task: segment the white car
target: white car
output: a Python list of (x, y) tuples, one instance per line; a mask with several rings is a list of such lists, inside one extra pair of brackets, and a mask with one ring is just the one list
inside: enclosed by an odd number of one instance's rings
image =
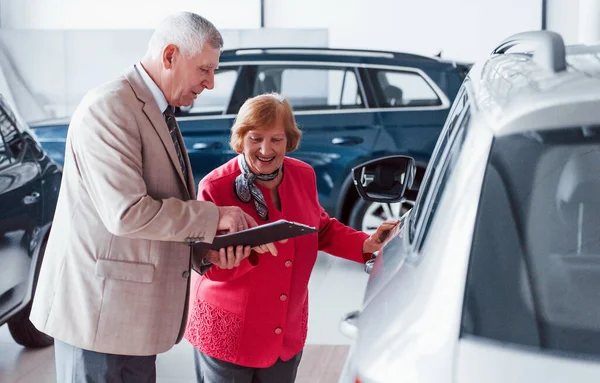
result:
[[(463, 84), (442, 131), (414, 207), (402, 217), (402, 229), (367, 267), (371, 272), (361, 312), (352, 313), (340, 324), (343, 332), (355, 338), (339, 382), (348, 383), (427, 383), (600, 382), (600, 46), (565, 47), (561, 36), (545, 30), (514, 35), (497, 47), (486, 61), (475, 65)], [(354, 169), (358, 191), (369, 200), (390, 204), (390, 210), (397, 210), (404, 190), (410, 187), (414, 164), (410, 158), (397, 156), (378, 160)]]

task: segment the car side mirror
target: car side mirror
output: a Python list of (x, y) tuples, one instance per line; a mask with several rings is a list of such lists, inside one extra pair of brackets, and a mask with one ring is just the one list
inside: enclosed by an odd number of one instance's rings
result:
[(359, 194), (364, 200), (376, 202), (388, 202), (386, 203), (398, 202), (402, 200), (406, 191), (411, 188), (415, 177), (416, 167), (414, 159), (407, 156), (395, 155), (369, 161), (358, 166), (352, 169), (352, 173), (354, 184)]

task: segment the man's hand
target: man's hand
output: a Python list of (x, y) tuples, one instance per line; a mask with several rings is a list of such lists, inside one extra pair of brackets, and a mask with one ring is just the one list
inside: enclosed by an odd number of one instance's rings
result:
[(217, 207), (219, 211), (219, 218), (217, 230), (221, 231), (225, 231), (231, 233), (240, 231), (245, 230), (252, 227), (256, 227), (257, 225), (256, 221), (249, 215), (244, 212), (241, 208), (234, 206), (228, 207)]
[[(219, 220), (217, 230), (231, 233), (241, 231), (250, 228), (258, 226), (255, 220), (249, 215), (244, 212), (241, 208), (234, 206), (228, 207), (217, 207), (219, 211)], [(254, 251), (260, 254), (268, 252), (275, 256), (278, 254), (277, 249), (273, 243), (267, 243), (253, 248)], [(215, 264), (208, 253), (206, 258), (212, 263)], [(221, 249), (223, 252), (225, 249)], [(218, 253), (215, 251), (212, 253)], [(214, 254), (213, 257), (217, 257)]]
[(234, 267), (238, 267), (243, 259), (247, 258), (250, 254), (252, 250), (250, 246), (244, 246), (246, 247), (240, 245), (236, 247), (230, 246), (227, 248), (221, 248), (218, 252), (213, 250), (209, 250), (205, 256), (208, 261), (222, 269), (230, 269)]

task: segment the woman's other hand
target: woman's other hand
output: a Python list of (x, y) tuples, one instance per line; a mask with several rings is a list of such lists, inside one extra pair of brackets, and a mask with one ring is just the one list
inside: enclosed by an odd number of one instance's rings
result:
[(383, 222), (371, 236), (364, 241), (362, 251), (364, 254), (373, 253), (378, 251), (395, 235), (396, 235), (400, 227), (400, 221), (399, 220), (395, 221), (389, 221)]
[[(273, 256), (277, 256), (278, 252), (274, 244), (273, 243), (269, 243), (269, 244), (262, 245), (252, 248), (252, 250), (259, 254), (270, 252)], [(277, 242), (281, 243), (285, 243), (289, 240), (287, 239), (285, 239)]]

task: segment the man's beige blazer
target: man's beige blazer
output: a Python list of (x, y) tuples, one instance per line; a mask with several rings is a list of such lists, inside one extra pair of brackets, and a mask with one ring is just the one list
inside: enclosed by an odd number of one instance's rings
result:
[(136, 69), (132, 67), (123, 77), (94, 89), (86, 95), (72, 117), (66, 142), (64, 170), (58, 204), (48, 242), (30, 317), (34, 325), (42, 332), (77, 347), (98, 352), (127, 355), (150, 355), (167, 351), (180, 340), (187, 313), (186, 297), (190, 275), (190, 248), (185, 241), (195, 238), (212, 243), (220, 214), (214, 204), (195, 200), (194, 182), (188, 156), (183, 149), (189, 176), (184, 180), (173, 143), (158, 105)]

